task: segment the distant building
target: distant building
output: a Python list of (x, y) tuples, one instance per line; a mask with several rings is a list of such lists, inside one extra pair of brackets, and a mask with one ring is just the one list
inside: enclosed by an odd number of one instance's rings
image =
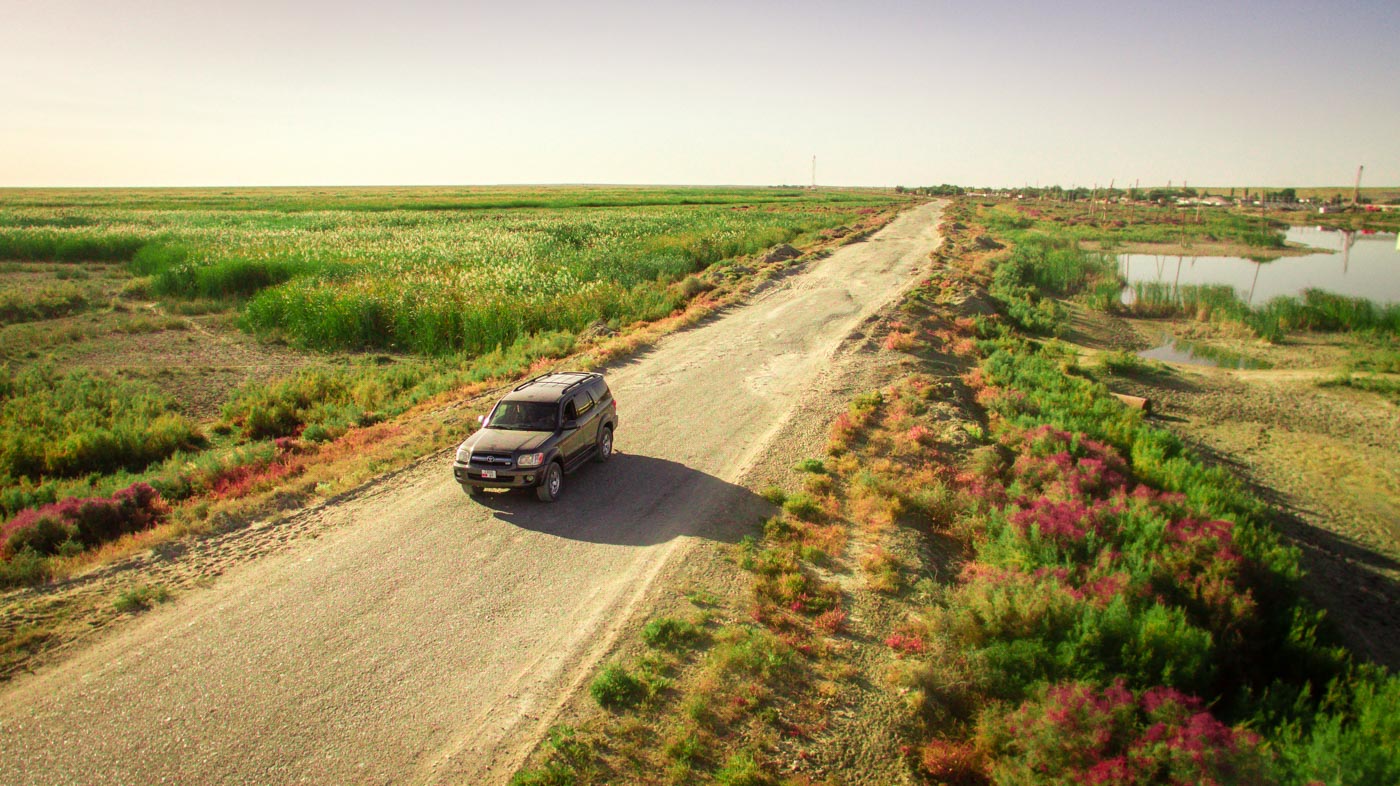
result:
[(1235, 201), (1226, 197), (1214, 195), (1199, 197), (1184, 197), (1176, 199), (1176, 204), (1180, 206), (1219, 207), (1226, 207), (1234, 205)]

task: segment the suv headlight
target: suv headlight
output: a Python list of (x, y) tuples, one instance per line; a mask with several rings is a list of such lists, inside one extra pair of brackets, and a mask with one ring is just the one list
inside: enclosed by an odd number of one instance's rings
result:
[(522, 468), (527, 467), (536, 467), (540, 466), (544, 458), (545, 453), (534, 453), (532, 454), (526, 454), (522, 455), (517, 458), (517, 465)]

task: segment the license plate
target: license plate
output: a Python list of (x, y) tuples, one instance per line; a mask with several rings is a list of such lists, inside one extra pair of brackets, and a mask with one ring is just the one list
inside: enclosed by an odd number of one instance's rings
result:
[(482, 479), (493, 479), (497, 478), (497, 472), (494, 470), (482, 470)]

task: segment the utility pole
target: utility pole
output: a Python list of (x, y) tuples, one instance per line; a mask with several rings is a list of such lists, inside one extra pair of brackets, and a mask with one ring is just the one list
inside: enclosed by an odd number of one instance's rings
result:
[(815, 153), (812, 158), (811, 188), (815, 191), (816, 185), (816, 158)]

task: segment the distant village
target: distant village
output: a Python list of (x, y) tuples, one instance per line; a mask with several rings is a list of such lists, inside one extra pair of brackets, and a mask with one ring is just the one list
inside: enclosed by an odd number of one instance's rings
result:
[(1161, 206), (1173, 205), (1185, 207), (1265, 207), (1271, 210), (1292, 210), (1328, 213), (1359, 209), (1371, 211), (1400, 210), (1400, 200), (1392, 199), (1385, 203), (1373, 203), (1367, 196), (1345, 193), (1339, 190), (1325, 198), (1299, 196), (1296, 188), (1268, 189), (1223, 189), (1224, 193), (1214, 193), (1185, 186), (1177, 188), (1096, 188), (1072, 187), (968, 188), (947, 184), (937, 186), (911, 187), (897, 186), (895, 192), (937, 196), (964, 195), (978, 197), (1076, 202), (1081, 201), (1107, 202), (1121, 204), (1155, 204)]

